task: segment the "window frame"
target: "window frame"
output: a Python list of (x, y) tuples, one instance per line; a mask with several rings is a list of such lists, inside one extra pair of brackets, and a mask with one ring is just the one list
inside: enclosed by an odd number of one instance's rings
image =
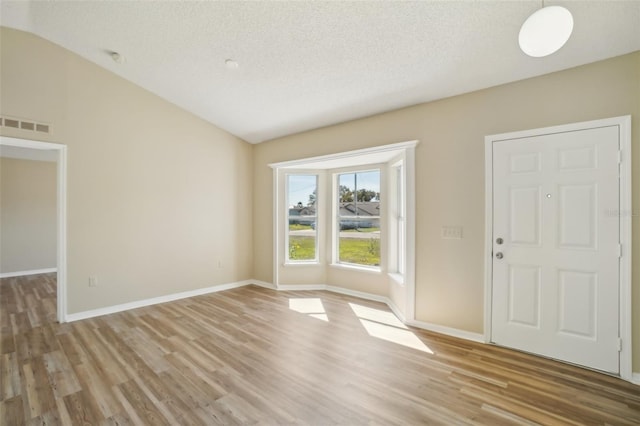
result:
[(389, 255), (390, 262), (389, 275), (398, 284), (403, 285), (407, 266), (407, 220), (406, 216), (407, 206), (406, 199), (407, 195), (406, 178), (406, 171), (403, 157), (394, 161), (389, 164), (389, 174), (390, 180), (389, 185), (390, 191), (393, 187), (392, 196), (393, 200), (390, 200), (389, 225), (391, 232), (389, 240)]
[[(320, 257), (319, 253), (320, 247), (319, 240), (321, 224), (319, 222), (319, 211), (320, 177), (320, 173), (312, 170), (300, 170), (302, 171), (288, 172), (284, 173), (284, 197), (286, 213), (285, 215), (284, 230), (285, 235), (284, 242), (284, 265), (314, 265), (320, 263)], [(315, 187), (316, 191), (315, 224), (315, 244), (314, 253), (315, 257), (312, 259), (306, 259), (298, 260), (290, 258), (290, 233), (290, 207), (292, 204), (289, 199), (289, 187), (290, 183), (289, 178), (292, 176), (314, 176), (316, 183)]]
[[(385, 182), (386, 164), (366, 164), (361, 166), (348, 167), (329, 170), (332, 176), (332, 188), (331, 195), (333, 207), (332, 224), (331, 266), (335, 267), (358, 270), (377, 273), (381, 273), (386, 262), (384, 246), (383, 242), (385, 241), (384, 228), (385, 227), (383, 218), (387, 215), (383, 201), (385, 192), (384, 180)], [(340, 202), (339, 198), (340, 190), (340, 175), (371, 172), (376, 171), (380, 174), (379, 190), (380, 194), (379, 205), (379, 212), (378, 216), (371, 216), (371, 218), (377, 218), (380, 228), (380, 264), (376, 266), (340, 261), (340, 219), (357, 217), (359, 216), (340, 216)], [(358, 187), (355, 188), (357, 194)]]

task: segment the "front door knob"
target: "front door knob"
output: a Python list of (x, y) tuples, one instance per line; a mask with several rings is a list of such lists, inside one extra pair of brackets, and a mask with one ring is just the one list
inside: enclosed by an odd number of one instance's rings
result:
[(501, 252), (497, 252), (496, 255), (495, 255), (497, 259), (502, 259), (503, 257), (503, 253)]

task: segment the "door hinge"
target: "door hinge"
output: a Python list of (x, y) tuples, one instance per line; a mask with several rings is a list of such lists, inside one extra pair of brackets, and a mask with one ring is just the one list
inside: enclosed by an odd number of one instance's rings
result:
[(622, 340), (623, 339), (619, 338), (617, 340), (617, 348), (618, 352), (621, 352), (622, 350)]
[(622, 258), (622, 244), (618, 244), (618, 248), (617, 250), (618, 254), (618, 258)]
[(618, 152), (618, 164), (621, 164), (622, 162), (622, 152), (620, 149)]

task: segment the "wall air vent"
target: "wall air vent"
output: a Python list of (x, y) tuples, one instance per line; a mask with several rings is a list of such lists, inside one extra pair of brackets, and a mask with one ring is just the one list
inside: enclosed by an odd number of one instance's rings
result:
[(0, 126), (9, 128), (13, 128), (33, 132), (44, 133), (49, 134), (51, 127), (49, 124), (34, 122), (36, 121), (25, 120), (16, 118), (6, 117), (0, 117)]

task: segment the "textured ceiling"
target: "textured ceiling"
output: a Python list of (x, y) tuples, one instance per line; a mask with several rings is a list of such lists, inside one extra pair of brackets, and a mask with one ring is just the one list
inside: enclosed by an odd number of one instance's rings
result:
[[(520, 51), (517, 41), (520, 24), (542, 4), (538, 1), (299, 2), (28, 1), (1, 1), (1, 25), (29, 31), (63, 46), (224, 129), (252, 143), (509, 82), (640, 50), (640, 1), (546, 1), (546, 5), (565, 5), (573, 14), (575, 25), (573, 36), (559, 52), (547, 58), (529, 58)], [(119, 51), (127, 61), (117, 65), (105, 51)], [(237, 69), (227, 69), (224, 60), (232, 58), (240, 64)]]

